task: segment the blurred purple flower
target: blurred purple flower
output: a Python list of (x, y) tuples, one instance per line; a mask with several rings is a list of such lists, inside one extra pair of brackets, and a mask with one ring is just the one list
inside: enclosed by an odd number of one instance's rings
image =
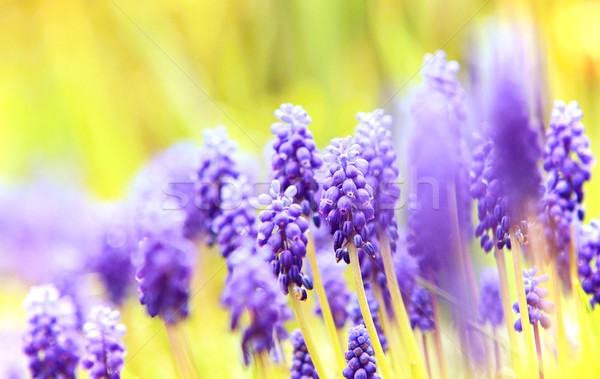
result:
[(292, 363), (290, 371), (290, 379), (320, 379), (310, 357), (307, 347), (302, 334), (300, 330), (296, 330), (292, 332), (290, 339), (293, 348), (292, 359)]
[(600, 302), (600, 272), (599, 268), (600, 262), (600, 221), (593, 219), (589, 225), (583, 225), (579, 232), (578, 251), (578, 272), (581, 279), (582, 290), (591, 296), (590, 302), (592, 306)]
[[(383, 330), (379, 317), (380, 305), (378, 301), (374, 296), (368, 284), (365, 289), (367, 300), (374, 324), (381, 344), (384, 351), (387, 351), (388, 347), (388, 342)], [(364, 320), (359, 306), (358, 297), (354, 294), (349, 304), (349, 316), (354, 326), (364, 324)]]
[(409, 317), (411, 326), (413, 329), (417, 328), (424, 332), (435, 329), (434, 315), (431, 296), (428, 290), (419, 286), (412, 292), (411, 301), (409, 309)]
[[(523, 270), (523, 279), (524, 283), (530, 322), (533, 325), (539, 322), (544, 329), (550, 328), (551, 320), (548, 314), (553, 314), (555, 311), (555, 305), (550, 301), (545, 299), (549, 294), (548, 290), (539, 286), (539, 284), (548, 281), (548, 274), (536, 277), (537, 272), (537, 268), (534, 267), (529, 270)], [(520, 316), (514, 324), (514, 329), (519, 332), (522, 332), (522, 320)], [(520, 313), (519, 305), (518, 301), (513, 304), (513, 310), (516, 314)]]
[[(348, 318), (348, 312), (347, 305), (351, 297), (345, 279), (343, 275), (344, 267), (334, 263), (329, 254), (320, 253), (318, 266), (320, 270), (326, 295), (336, 327), (340, 329), (344, 327)], [(315, 309), (317, 314), (322, 315), (322, 311), (318, 299)]]
[(82, 365), (84, 369), (89, 370), (89, 376), (93, 379), (119, 379), (121, 371), (124, 365), (125, 347), (121, 339), (125, 333), (126, 329), (124, 325), (119, 323), (119, 312), (103, 306), (96, 306), (91, 310), (88, 320), (84, 326), (85, 342), (85, 347), (86, 353), (82, 359)]
[(479, 320), (483, 323), (489, 322), (494, 327), (498, 326), (504, 321), (504, 314), (501, 301), (500, 286), (498, 271), (494, 268), (487, 268), (482, 271), (480, 279), (480, 288), (479, 313)]

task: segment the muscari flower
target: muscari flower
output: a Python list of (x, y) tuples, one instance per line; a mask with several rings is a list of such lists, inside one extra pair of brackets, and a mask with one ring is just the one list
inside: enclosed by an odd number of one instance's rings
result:
[[(275, 111), (275, 117), (281, 121), (271, 124), (271, 131), (276, 137), (273, 147), (272, 167), (275, 180), (279, 180), (284, 190), (292, 185), (296, 187), (295, 201), (300, 204), (304, 215), (308, 216), (317, 210), (316, 193), (319, 187), (314, 175), (321, 166), (323, 162), (319, 154), (311, 132), (308, 128), (311, 122), (311, 118), (301, 106), (287, 103), (281, 105), (279, 109)], [(313, 219), (318, 226), (320, 219), (316, 213)]]
[(585, 133), (585, 129), (581, 121), (583, 114), (577, 103), (573, 101), (567, 104), (561, 101), (556, 101), (552, 113), (550, 125), (546, 134), (546, 145), (543, 156), (544, 162), (544, 169), (548, 174), (541, 218), (546, 228), (546, 235), (551, 247), (552, 255), (558, 258), (560, 278), (568, 277), (568, 253), (567, 249), (571, 240), (571, 226), (575, 218), (583, 221), (584, 213), (582, 203), (584, 195), (583, 184), (591, 179), (591, 169), (594, 163), (594, 157), (590, 147), (590, 140)]
[(344, 354), (347, 364), (342, 373), (343, 377), (349, 379), (380, 379), (376, 372), (377, 370), (374, 352), (367, 330), (363, 324), (352, 327), (348, 329), (348, 349)]
[(308, 241), (306, 234), (309, 226), (307, 221), (302, 217), (302, 207), (294, 202), (294, 198), (297, 189), (292, 185), (283, 192), (279, 181), (275, 180), (271, 183), (269, 194), (259, 195), (259, 203), (269, 206), (258, 215), (262, 223), (258, 231), (258, 246), (268, 246), (271, 252), (271, 265), (273, 273), (277, 276), (280, 288), (283, 294), (288, 294), (290, 286), (294, 286), (294, 290), (299, 292), (298, 297), (304, 301), (307, 297), (306, 289), (310, 291), (313, 287), (311, 279), (303, 273), (302, 268)]
[(310, 356), (302, 334), (300, 330), (294, 330), (291, 335), (290, 340), (293, 349), (292, 358), (292, 363), (290, 371), (290, 379), (317, 379), (319, 378)]
[(411, 326), (413, 329), (417, 328), (424, 332), (435, 329), (434, 314), (432, 304), (432, 299), (430, 293), (424, 288), (418, 286), (413, 292), (409, 309), (409, 318)]
[(126, 353), (125, 346), (121, 339), (125, 333), (126, 330), (124, 325), (119, 323), (119, 312), (103, 306), (97, 306), (91, 309), (88, 320), (83, 328), (85, 336), (85, 347), (86, 353), (82, 359), (82, 366), (89, 371), (90, 378), (95, 379), (119, 379), (124, 363), (124, 357)]
[(282, 339), (286, 337), (286, 332), (282, 324), (292, 316), (287, 307), (285, 297), (278, 291), (276, 282), (269, 270), (268, 264), (258, 257), (258, 255), (248, 254), (242, 264), (236, 265), (235, 269), (231, 272), (225, 285), (221, 301), (230, 310), (231, 316), (231, 330), (237, 330), (246, 311), (249, 315), (249, 323), (244, 330), (241, 345), (245, 363), (249, 365), (251, 353), (270, 352), (275, 346), (275, 339)]
[[(424, 80), (415, 97), (412, 107), (412, 114), (415, 120), (410, 139), (409, 162), (412, 171), (418, 175), (416, 193), (411, 193), (408, 224), (409, 232), (407, 238), (408, 250), (411, 255), (419, 258), (419, 263), (423, 272), (436, 271), (451, 266), (448, 261), (453, 256), (449, 252), (449, 247), (453, 246), (450, 219), (450, 200), (448, 196), (448, 188), (453, 184), (456, 194), (459, 227), (463, 240), (468, 235), (470, 228), (470, 200), (468, 192), (468, 173), (462, 131), (465, 121), (464, 92), (456, 76), (460, 68), (456, 61), (447, 61), (444, 51), (439, 51), (434, 55), (425, 55), (422, 74)], [(426, 178), (434, 182), (425, 181), (421, 182), (418, 178)]]
[(600, 264), (600, 221), (593, 219), (589, 225), (583, 225), (580, 231), (580, 235), (578, 243), (578, 272), (581, 279), (582, 290), (591, 296), (590, 302), (592, 306), (600, 302), (600, 270), (598, 269)]
[(29, 357), (29, 369), (33, 378), (46, 379), (62, 378), (69, 379), (74, 379), (79, 358), (79, 349), (73, 335), (76, 323), (75, 310), (69, 298), (60, 296), (59, 291), (52, 285), (45, 285), (36, 287), (32, 287), (23, 304), (24, 309), (27, 313), (28, 328), (24, 340), (24, 353)]
[(480, 288), (479, 313), (479, 320), (483, 323), (489, 322), (494, 327), (498, 326), (503, 322), (504, 316), (501, 299), (500, 290), (500, 285), (498, 273), (495, 268), (487, 268), (482, 271), (480, 279)]
[[(333, 262), (328, 253), (322, 252), (319, 255), (319, 262), (318, 266), (321, 271), (322, 280), (326, 295), (336, 327), (339, 329), (344, 327), (348, 318), (348, 312), (347, 305), (351, 297), (346, 284), (343, 274), (343, 268)], [(315, 310), (317, 314), (322, 315), (322, 311), (318, 300)]]
[(353, 143), (350, 136), (343, 139), (333, 139), (327, 149), (328, 153), (323, 157), (328, 166), (329, 173), (323, 183), (323, 192), (319, 208), (320, 214), (326, 217), (330, 232), (334, 238), (334, 248), (337, 262), (343, 259), (347, 263), (351, 262), (346, 244), (352, 243), (357, 247), (359, 255), (363, 252), (374, 257), (375, 250), (369, 239), (366, 223), (375, 217), (371, 201), (373, 194), (373, 190), (367, 182), (364, 176), (368, 169), (368, 162), (360, 157), (360, 145)]
[(189, 305), (191, 274), (193, 263), (194, 245), (186, 239), (175, 237), (166, 238), (160, 240), (146, 239), (139, 244), (143, 255), (143, 263), (138, 269), (136, 275), (138, 286), (140, 303), (145, 306), (148, 314), (152, 317), (159, 316), (167, 323), (174, 323), (187, 317), (189, 313)]
[[(523, 279), (524, 283), (530, 322), (533, 325), (540, 323), (542, 327), (546, 329), (550, 328), (551, 322), (550, 318), (547, 314), (553, 314), (555, 310), (554, 304), (545, 298), (550, 294), (548, 290), (539, 286), (540, 283), (546, 282), (549, 279), (547, 274), (536, 277), (537, 271), (537, 267), (534, 267), (529, 270), (523, 270)], [(519, 332), (522, 332), (522, 320), (520, 316), (514, 324), (514, 329)], [(519, 305), (518, 301), (513, 304), (513, 310), (516, 314), (520, 313)]]
[(247, 246), (250, 250), (254, 250), (257, 236), (256, 215), (255, 208), (250, 204), (251, 192), (251, 188), (245, 177), (240, 176), (237, 180), (232, 181), (229, 185), (223, 187), (221, 194), (222, 202), (222, 213), (216, 217), (213, 223), (213, 231), (221, 249), (222, 256), (229, 261), (230, 255), (235, 252)]
[(200, 150), (200, 163), (195, 176), (195, 187), (196, 193), (195, 202), (201, 213), (200, 217), (203, 224), (203, 231), (209, 243), (213, 243), (213, 221), (222, 213), (222, 192), (223, 188), (239, 177), (240, 173), (235, 160), (232, 158), (237, 149), (237, 145), (228, 136), (225, 128), (220, 126), (213, 129), (205, 129), (203, 133), (203, 144)]
[[(380, 342), (384, 351), (387, 351), (388, 347), (388, 342), (382, 327), (379, 316), (380, 305), (378, 301), (374, 296), (368, 284), (365, 289), (368, 304), (377, 333)], [(348, 314), (354, 326), (364, 324), (363, 316), (359, 305), (358, 298), (355, 294), (351, 300)]]

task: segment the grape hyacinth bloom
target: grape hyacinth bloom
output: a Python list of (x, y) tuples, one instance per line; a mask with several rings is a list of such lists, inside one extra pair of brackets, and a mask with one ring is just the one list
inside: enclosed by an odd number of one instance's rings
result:
[(256, 217), (256, 211), (250, 203), (251, 193), (251, 187), (245, 177), (240, 176), (237, 180), (233, 181), (227, 186), (223, 187), (221, 192), (222, 202), (222, 211), (220, 215), (215, 218), (213, 225), (213, 231), (220, 246), (222, 256), (229, 261), (230, 255), (236, 251), (246, 246), (253, 250), (257, 236)]
[[(281, 121), (271, 124), (271, 131), (276, 137), (273, 147), (272, 167), (274, 175), (274, 179), (279, 181), (284, 189), (292, 185), (296, 187), (295, 201), (300, 204), (304, 215), (308, 216), (317, 211), (316, 193), (319, 187), (314, 175), (321, 167), (323, 162), (319, 154), (311, 132), (308, 128), (312, 120), (305, 110), (300, 106), (287, 103), (282, 105), (275, 112), (275, 117)], [(316, 214), (313, 219), (317, 226), (320, 222), (320, 218)]]
[(126, 329), (124, 325), (119, 323), (119, 312), (103, 306), (95, 306), (91, 311), (88, 320), (83, 328), (85, 336), (85, 346), (86, 354), (82, 359), (82, 365), (84, 369), (89, 370), (89, 376), (93, 379), (119, 379), (124, 363), (124, 359), (126, 352), (124, 344), (121, 339), (125, 333)]
[(293, 201), (296, 194), (296, 186), (288, 186), (283, 193), (280, 181), (274, 180), (271, 184), (268, 194), (259, 195), (259, 203), (269, 206), (258, 215), (262, 223), (258, 231), (258, 246), (268, 246), (271, 252), (271, 265), (273, 273), (277, 276), (280, 288), (283, 294), (288, 295), (290, 285), (298, 292), (298, 297), (304, 301), (307, 297), (307, 290), (312, 290), (313, 286), (310, 278), (303, 273), (302, 268), (308, 241), (306, 234), (309, 226), (307, 221), (302, 216), (302, 207)]
[[(367, 300), (374, 325), (376, 329), (378, 337), (384, 351), (388, 351), (388, 342), (383, 330), (379, 316), (380, 305), (378, 301), (374, 296), (368, 285), (365, 289), (365, 293), (367, 297)], [(357, 296), (355, 294), (351, 300), (348, 314), (354, 326), (364, 324), (364, 320), (360, 309)]]
[(283, 323), (291, 317), (290, 311), (287, 307), (285, 297), (278, 291), (276, 282), (269, 270), (268, 264), (257, 256), (248, 254), (243, 264), (236, 265), (235, 269), (231, 272), (225, 285), (221, 301), (229, 310), (231, 314), (231, 330), (237, 330), (240, 326), (242, 317), (246, 312), (250, 315), (249, 323), (244, 330), (241, 345), (245, 364), (249, 364), (252, 353), (270, 352), (275, 346), (275, 338), (280, 339), (287, 338)]
[(399, 252), (393, 256), (394, 270), (398, 280), (398, 285), (404, 300), (409, 299), (415, 287), (415, 283), (419, 268), (417, 260), (412, 256), (405, 252)]
[(580, 231), (580, 236), (578, 246), (578, 272), (581, 279), (581, 285), (585, 293), (591, 295), (590, 304), (593, 306), (600, 302), (600, 272), (599, 268), (600, 262), (600, 221), (593, 219), (589, 225), (583, 225)]
[(546, 147), (543, 155), (544, 163), (544, 169), (548, 174), (542, 219), (546, 228), (546, 232), (552, 251), (552, 255), (565, 264), (559, 264), (559, 273), (568, 275), (568, 254), (567, 249), (571, 241), (571, 226), (575, 218), (582, 221), (585, 214), (581, 205), (584, 196), (583, 184), (591, 179), (591, 169), (594, 163), (594, 157), (590, 147), (590, 140), (585, 133), (585, 129), (581, 121), (583, 114), (577, 103), (573, 101), (567, 104), (561, 101), (556, 101), (553, 109), (549, 128), (546, 134)]
[[(546, 282), (549, 279), (547, 274), (536, 277), (537, 271), (537, 267), (534, 267), (529, 270), (523, 270), (523, 278), (529, 315), (529, 320), (532, 325), (536, 325), (539, 322), (544, 329), (550, 328), (551, 322), (550, 318), (547, 314), (553, 314), (555, 310), (555, 307), (553, 303), (545, 298), (549, 295), (549, 291), (545, 288), (539, 287), (540, 283)], [(519, 317), (514, 324), (514, 329), (519, 332), (523, 331), (521, 318)], [(513, 304), (513, 311), (517, 314), (521, 313), (520, 312), (518, 301)]]
[(377, 372), (376, 361), (373, 348), (367, 330), (363, 324), (352, 327), (348, 329), (348, 349), (344, 355), (347, 364), (342, 373), (343, 377), (349, 379), (381, 379)]
[(137, 271), (136, 278), (138, 285), (140, 303), (145, 306), (148, 314), (152, 317), (160, 316), (167, 323), (174, 323), (187, 317), (189, 313), (189, 305), (191, 273), (195, 248), (191, 242), (182, 238), (172, 237), (156, 241), (148, 239), (141, 242), (140, 246), (143, 256), (143, 262)]
[(432, 304), (432, 299), (430, 293), (425, 288), (419, 287), (414, 290), (414, 291), (411, 297), (411, 301), (409, 309), (409, 317), (411, 326), (413, 329), (417, 328), (424, 332), (435, 329), (434, 316)]
[(320, 214), (326, 217), (330, 232), (334, 238), (334, 248), (337, 262), (343, 259), (349, 265), (350, 259), (347, 244), (352, 242), (356, 247), (360, 255), (362, 251), (370, 256), (375, 256), (375, 250), (369, 239), (366, 223), (374, 219), (374, 209), (371, 203), (373, 190), (367, 182), (364, 176), (368, 169), (368, 162), (360, 157), (360, 145), (353, 143), (351, 137), (333, 139), (327, 148), (328, 154), (324, 155), (324, 160), (327, 164), (329, 173), (323, 183), (323, 192), (319, 208)]
[(60, 296), (59, 291), (52, 285), (44, 285), (36, 287), (32, 287), (23, 304), (24, 309), (27, 313), (28, 328), (24, 340), (24, 351), (29, 359), (29, 368), (32, 378), (51, 379), (57, 378), (74, 379), (79, 358), (79, 349), (73, 337), (74, 329), (76, 323), (74, 306), (69, 298)]
[[(347, 305), (351, 297), (346, 284), (343, 274), (343, 267), (337, 265), (332, 261), (330, 256), (324, 256), (324, 253), (320, 253), (320, 257), (318, 266), (321, 272), (324, 288), (336, 328), (340, 329), (344, 327), (348, 318), (348, 312)], [(316, 304), (316, 313), (322, 315), (320, 304)]]
[(489, 322), (494, 327), (501, 325), (504, 319), (504, 314), (502, 306), (500, 288), (500, 282), (498, 273), (495, 268), (487, 268), (482, 271), (480, 281), (479, 319), (483, 323)]
[(228, 137), (226, 130), (223, 126), (219, 126), (214, 129), (205, 129), (203, 132), (203, 144), (200, 150), (200, 162), (195, 177), (195, 203), (201, 212), (200, 218), (203, 223), (203, 229), (209, 243), (214, 243), (213, 226), (213, 221), (221, 214), (222, 206), (222, 189), (231, 182), (238, 178), (240, 174), (237, 164), (233, 157), (237, 150), (237, 144)]
[(408, 222), (409, 230), (407, 241), (409, 253), (418, 258), (422, 270), (426, 275), (452, 266), (449, 246), (453, 246), (450, 201), (447, 190), (453, 185), (456, 195), (459, 229), (462, 235), (454, 238), (465, 239), (470, 229), (470, 199), (468, 191), (468, 183), (467, 156), (463, 145), (462, 130), (465, 124), (464, 91), (456, 77), (459, 70), (459, 64), (455, 61), (447, 61), (444, 51), (439, 51), (432, 55), (426, 55), (421, 73), (423, 77), (423, 83), (417, 92), (412, 105), (412, 114), (415, 122), (410, 135), (409, 162), (412, 176), (416, 176), (416, 187), (411, 191)]
[(300, 330), (294, 330), (291, 335), (290, 340), (293, 348), (292, 363), (290, 371), (290, 379), (320, 379), (310, 357), (305, 341)]

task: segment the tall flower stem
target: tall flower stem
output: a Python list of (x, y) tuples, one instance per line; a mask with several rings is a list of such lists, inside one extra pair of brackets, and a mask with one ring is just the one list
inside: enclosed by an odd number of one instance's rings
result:
[(558, 278), (559, 278), (556, 265), (551, 262), (548, 265), (551, 273), (549, 277), (551, 284), (554, 297), (554, 302), (556, 309), (557, 344), (557, 353), (560, 373), (565, 376), (568, 371), (568, 359), (567, 359), (570, 349), (567, 342), (563, 316), (564, 316), (561, 297), (561, 291)]
[(497, 264), (500, 282), (500, 288), (503, 311), (506, 321), (509, 340), (509, 351), (514, 370), (517, 376), (520, 376), (521, 367), (519, 359), (519, 348), (515, 330), (510, 324), (509, 317), (512, 313), (512, 308), (510, 304), (510, 296), (507, 271), (504, 253), (502, 249), (497, 249), (497, 241), (494, 241), (494, 253)]
[(165, 323), (165, 327), (173, 355), (173, 356), (177, 369), (181, 378), (199, 379), (199, 376), (188, 354), (187, 349), (182, 342), (180, 325)]
[(314, 340), (310, 331), (309, 325), (304, 313), (302, 301), (295, 295), (293, 288), (289, 289), (292, 307), (300, 328), (313, 363), (320, 378), (324, 379), (328, 379), (327, 373), (320, 356)]
[[(433, 294), (432, 293), (431, 298), (433, 311), (433, 315), (435, 326), (433, 333), (434, 341), (434, 345), (436, 352), (440, 373), (442, 379), (448, 379), (448, 375), (446, 359), (443, 348), (442, 340), (441, 335), (441, 326), (439, 314), (439, 308), (438, 304), (437, 295)], [(429, 276), (430, 281), (433, 283), (433, 275), (430, 271)]]
[[(517, 238), (513, 232), (511, 235), (511, 239), (515, 242), (513, 246), (513, 255), (512, 253), (513, 260), (514, 274), (516, 283), (518, 302), (521, 316), (523, 333), (524, 334), (526, 350), (526, 362), (530, 363), (535, 355), (535, 350), (532, 332), (532, 327), (531, 327), (525, 289), (523, 279), (523, 271), (521, 259), (522, 251)], [(528, 364), (525, 366), (534, 372), (535, 370), (535, 364)], [(532, 378), (536, 376), (535, 374), (530, 374)]]
[(402, 359), (401, 352), (403, 351), (401, 341), (400, 343), (399, 337), (394, 328), (391, 320), (389, 316), (385, 305), (385, 301), (383, 296), (381, 287), (377, 283), (374, 287), (374, 292), (375, 298), (380, 305), (379, 308), (379, 316), (382, 323), (383, 330), (388, 340), (389, 347), (388, 351), (392, 358), (391, 366), (395, 373), (400, 373), (404, 376), (408, 377), (410, 376), (405, 370), (404, 360)]
[(537, 323), (533, 325), (533, 328), (537, 357), (538, 364), (539, 370), (538, 368), (539, 379), (544, 379), (543, 363), (542, 354), (542, 350), (539, 332), (539, 328)]
[(422, 339), (423, 349), (425, 360), (426, 367), (427, 371), (427, 377), (429, 378), (433, 378), (432, 376), (430, 362), (428, 350), (427, 338), (426, 333), (422, 332), (421, 331)]
[(411, 378), (423, 377), (425, 374), (421, 357), (419, 353), (417, 343), (409, 321), (408, 314), (401, 295), (395, 271), (394, 271), (389, 241), (387, 233), (380, 231), (379, 233), (382, 257), (387, 284), (388, 289), (389, 289), (394, 310), (395, 320), (400, 332), (401, 341), (409, 356), (411, 371)]
[(321, 308), (322, 314), (329, 337), (330, 342), (334, 349), (337, 365), (335, 372), (339, 372), (344, 365), (343, 352), (338, 336), (333, 316), (326, 294), (322, 279), (318, 268), (315, 248), (313, 239), (309, 232), (308, 236), (307, 255), (313, 278), (313, 283)]
[[(493, 337), (494, 362), (495, 360), (495, 372), (499, 374), (501, 367), (501, 362), (500, 351), (497, 339)], [(494, 337), (497, 337), (496, 327), (492, 327), (492, 333)]]
[(372, 342), (375, 353), (378, 366), (381, 370), (383, 379), (389, 379), (396, 378), (392, 375), (388, 364), (380, 341), (377, 332), (370, 310), (364, 288), (357, 251), (353, 243), (347, 245), (350, 258), (350, 264), (360, 308), (367, 331)]

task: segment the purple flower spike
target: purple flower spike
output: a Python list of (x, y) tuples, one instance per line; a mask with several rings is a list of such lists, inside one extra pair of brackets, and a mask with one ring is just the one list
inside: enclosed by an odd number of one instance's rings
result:
[(126, 329), (124, 325), (119, 323), (119, 312), (103, 306), (96, 306), (91, 311), (88, 320), (84, 326), (86, 355), (82, 358), (82, 364), (85, 369), (89, 371), (90, 378), (95, 379), (119, 379), (124, 363), (124, 359), (126, 352), (125, 347), (121, 339), (125, 333)]
[[(548, 281), (548, 275), (542, 275), (536, 278), (537, 268), (534, 267), (530, 270), (523, 270), (523, 277), (527, 302), (528, 306), (529, 318), (530, 323), (534, 325), (539, 322), (544, 329), (550, 328), (551, 322), (550, 317), (547, 315), (555, 313), (555, 306), (551, 301), (544, 299), (550, 294), (547, 289), (539, 287), (539, 284)], [(514, 329), (519, 332), (522, 332), (522, 321), (520, 316), (514, 324)], [(516, 314), (520, 313), (519, 305), (518, 301), (513, 304), (513, 310)]]
[(147, 239), (140, 243), (143, 256), (143, 263), (136, 273), (136, 277), (140, 294), (139, 299), (141, 304), (146, 306), (147, 313), (152, 317), (160, 316), (166, 323), (174, 323), (187, 317), (189, 313), (189, 304), (191, 273), (195, 248), (192, 243), (184, 239), (166, 239), (162, 241), (154, 241)]
[(409, 317), (411, 326), (413, 329), (417, 328), (424, 332), (435, 329), (434, 316), (431, 295), (426, 289), (419, 287), (412, 293), (411, 302), (409, 310)]
[(366, 227), (367, 222), (373, 220), (375, 216), (372, 203), (373, 189), (366, 181), (365, 176), (368, 170), (368, 162), (360, 157), (360, 145), (353, 143), (351, 136), (343, 139), (333, 139), (327, 149), (329, 153), (323, 157), (328, 166), (329, 173), (323, 183), (323, 192), (319, 208), (320, 214), (326, 217), (330, 232), (334, 238), (334, 247), (337, 262), (343, 259), (346, 263), (350, 262), (347, 243), (355, 243), (359, 253), (363, 252), (371, 256), (375, 256), (375, 250), (369, 239), (368, 231)]
[(240, 327), (240, 323), (243, 319), (242, 317), (246, 312), (250, 315), (249, 323), (244, 330), (241, 345), (245, 363), (249, 365), (251, 353), (270, 352), (275, 346), (274, 338), (281, 339), (286, 338), (286, 332), (282, 324), (292, 316), (286, 305), (286, 299), (278, 290), (276, 282), (269, 270), (268, 265), (256, 255), (248, 255), (244, 263), (237, 265), (228, 278), (222, 297), (222, 302), (229, 310), (231, 314), (231, 329), (236, 330)]
[(589, 225), (584, 225), (581, 230), (578, 245), (578, 272), (581, 279), (582, 290), (591, 296), (590, 302), (593, 307), (600, 302), (600, 270), (598, 270), (600, 263), (600, 221), (593, 219)]
[(213, 129), (205, 129), (203, 133), (203, 145), (200, 150), (200, 163), (195, 178), (195, 188), (196, 192), (195, 203), (197, 207), (201, 210), (200, 218), (202, 218), (204, 232), (209, 238), (208, 242), (213, 243), (212, 225), (213, 221), (221, 214), (222, 204), (221, 192), (224, 186), (228, 185), (240, 175), (238, 167), (233, 157), (237, 150), (237, 145), (228, 136), (225, 128), (220, 126)]
[(480, 281), (479, 320), (483, 323), (489, 322), (494, 327), (498, 326), (504, 321), (504, 314), (502, 306), (500, 291), (500, 285), (498, 273), (495, 268), (487, 268), (482, 271)]
[(302, 272), (303, 260), (306, 254), (308, 222), (302, 217), (302, 207), (293, 201), (296, 194), (296, 188), (292, 185), (283, 192), (279, 181), (275, 180), (271, 184), (269, 194), (263, 194), (259, 196), (259, 203), (268, 206), (266, 210), (262, 211), (259, 217), (262, 223), (258, 231), (258, 245), (262, 247), (267, 245), (272, 253), (271, 262), (273, 273), (277, 276), (282, 293), (288, 294), (289, 286), (294, 286), (300, 299), (305, 300), (307, 296), (306, 290), (312, 290), (312, 280)]
[(32, 378), (51, 379), (57, 378), (74, 379), (79, 358), (79, 350), (73, 337), (76, 320), (74, 306), (69, 298), (61, 297), (57, 289), (52, 285), (45, 285), (37, 287), (32, 287), (23, 304), (24, 309), (27, 313), (28, 328), (24, 340), (24, 352), (29, 360), (29, 368)]
[(293, 348), (292, 363), (290, 371), (290, 379), (319, 379), (317, 372), (313, 364), (306, 345), (302, 334), (299, 330), (295, 330), (291, 335), (290, 340)]
[[(281, 121), (271, 125), (271, 131), (276, 137), (273, 147), (272, 167), (274, 174), (274, 179), (279, 181), (284, 189), (292, 185), (296, 187), (297, 191), (295, 201), (301, 205), (304, 214), (308, 216), (317, 211), (316, 193), (319, 187), (315, 177), (316, 171), (320, 169), (323, 162), (319, 154), (311, 132), (308, 128), (311, 122), (311, 118), (301, 106), (288, 103), (281, 105), (279, 109), (275, 111), (275, 117)], [(320, 220), (317, 214), (314, 220), (318, 226)]]
[[(374, 296), (370, 288), (366, 286), (365, 292), (372, 317), (380, 342), (384, 351), (388, 351), (388, 342), (382, 327), (379, 316), (380, 305), (378, 301)], [(349, 316), (354, 326), (364, 324), (364, 320), (360, 308), (357, 296), (354, 295), (351, 300), (349, 312)]]
[(583, 115), (577, 103), (572, 101), (568, 105), (561, 101), (556, 101), (553, 110), (549, 127), (546, 136), (546, 145), (544, 153), (544, 168), (548, 175), (546, 183), (546, 190), (541, 218), (544, 223), (553, 255), (561, 262), (567, 262), (567, 265), (559, 265), (559, 271), (561, 278), (568, 277), (568, 254), (567, 249), (571, 239), (571, 226), (574, 219), (583, 220), (584, 212), (581, 205), (584, 197), (583, 187), (584, 183), (590, 180), (592, 167), (595, 162), (593, 154), (590, 148), (590, 140), (585, 133), (585, 128), (580, 121)]
[(222, 213), (214, 219), (213, 230), (217, 237), (216, 238), (221, 248), (221, 254), (230, 263), (229, 259), (231, 254), (246, 246), (254, 253), (257, 235), (256, 218), (256, 211), (250, 203), (251, 193), (251, 187), (245, 177), (240, 176), (238, 180), (233, 181), (223, 188), (221, 192), (222, 202)]
[(350, 327), (348, 331), (348, 349), (344, 354), (347, 364), (342, 373), (343, 377), (349, 379), (381, 379), (377, 372), (376, 361), (373, 348), (366, 327), (362, 325)]

